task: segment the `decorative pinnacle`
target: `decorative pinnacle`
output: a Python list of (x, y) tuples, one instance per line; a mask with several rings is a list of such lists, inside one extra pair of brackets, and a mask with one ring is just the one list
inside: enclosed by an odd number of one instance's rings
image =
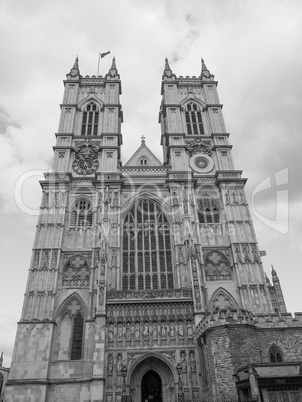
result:
[(172, 75), (172, 71), (169, 65), (168, 58), (165, 58), (165, 64), (164, 75), (169, 76), (167, 77), (171, 77)]
[(145, 137), (146, 136), (142, 135), (141, 140), (141, 145), (145, 145)]
[(270, 284), (270, 281), (266, 273), (265, 272), (265, 277), (266, 283)]
[(80, 75), (79, 64), (79, 60), (77, 55), (73, 66), (71, 70), (70, 69), (70, 74), (73, 76)]
[(272, 272), (271, 272), (273, 279), (278, 279), (277, 273), (274, 268), (272, 264), (271, 266), (272, 268)]
[(165, 70), (170, 70), (171, 71), (168, 60), (167, 56), (165, 59)]
[(208, 77), (213, 76), (207, 68), (203, 58), (201, 58), (201, 77), (203, 77), (210, 78)]
[(3, 367), (3, 351), (2, 351), (0, 359), (0, 367)]
[(118, 73), (118, 71), (116, 67), (116, 64), (115, 57), (113, 57), (112, 62), (111, 68), (109, 69), (109, 73), (112, 75), (114, 75)]

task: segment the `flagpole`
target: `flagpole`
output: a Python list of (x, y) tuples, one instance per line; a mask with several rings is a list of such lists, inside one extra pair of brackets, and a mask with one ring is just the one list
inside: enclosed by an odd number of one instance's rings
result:
[(97, 74), (97, 78), (99, 76), (99, 72), (100, 58), (101, 54), (99, 52), (98, 61)]

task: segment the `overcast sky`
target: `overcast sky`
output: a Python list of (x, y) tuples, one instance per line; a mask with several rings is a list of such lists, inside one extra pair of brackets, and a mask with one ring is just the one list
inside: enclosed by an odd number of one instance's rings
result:
[[(25, 214), (16, 207), (14, 193), (15, 183), (23, 173), (33, 170), (48, 170), (52, 158), (63, 92), (63, 81), (78, 54), (82, 76), (97, 74), (98, 52), (112, 51), (101, 61), (100, 74), (105, 75), (109, 69), (114, 54), (121, 78), (123, 94), (121, 98), (124, 114), (122, 155), (124, 164), (140, 143), (140, 137), (145, 134), (147, 146), (162, 160), (158, 114), (161, 99), (160, 88), (165, 56), (169, 59), (171, 69), (177, 75), (200, 75), (200, 57), (204, 58), (208, 68), (219, 82), (218, 89), (233, 152), (236, 168), (244, 171), (243, 176), (248, 178), (247, 191), (251, 205), (251, 194), (258, 184), (271, 177), (272, 189), (259, 192), (254, 198), (254, 205), (259, 215), (252, 214), (260, 248), (268, 253), (263, 259), (265, 271), (270, 273), (272, 263), (280, 276), (288, 311), (302, 311), (301, 285), (302, 281), (301, 259), (302, 195), (301, 181), (302, 107), (302, 2), (293, 0), (224, 0), (170, 0), (123, 0), (118, 1), (40, 0), (2, 0), (0, 7), (0, 150), (1, 154), (0, 203), (1, 225), (0, 351), (4, 350), (4, 364), (9, 366), (16, 330), (16, 323), (20, 317), (31, 254), (37, 217)], [(39, 207), (41, 194), (38, 176), (27, 181), (23, 188), (22, 197), (30, 208)], [(288, 168), (288, 183), (275, 188), (275, 173), (282, 171), (278, 177), (285, 178)], [(289, 198), (288, 208), (286, 201), (287, 190)]]

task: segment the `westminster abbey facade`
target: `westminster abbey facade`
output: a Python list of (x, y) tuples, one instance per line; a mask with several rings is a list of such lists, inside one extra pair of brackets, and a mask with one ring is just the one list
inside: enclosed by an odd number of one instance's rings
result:
[(64, 93), (52, 167), (41, 183), (43, 193), (22, 313), (18, 326), (12, 364), (6, 388), (6, 402), (101, 402), (244, 401), (295, 402), (302, 401), (301, 384), (302, 314), (291, 315), (287, 313), (277, 272), (273, 269), (272, 282), (265, 275), (245, 191), (246, 180), (234, 165), (230, 144), (217, 91), (217, 82), (202, 60), (200, 75), (191, 77), (175, 76), (166, 59), (161, 86), (162, 99), (159, 114), (163, 163), (154, 155), (142, 136), (141, 145), (126, 164), (121, 163), (123, 113), (120, 101), (121, 82), (114, 58), (108, 73), (104, 76), (81, 76), (77, 59), (64, 83)]

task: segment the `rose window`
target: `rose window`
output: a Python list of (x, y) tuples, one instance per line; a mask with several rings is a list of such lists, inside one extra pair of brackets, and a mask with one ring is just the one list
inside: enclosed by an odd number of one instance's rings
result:
[(195, 164), (198, 168), (203, 169), (204, 169), (209, 165), (209, 161), (205, 158), (201, 157), (199, 157), (195, 159)]

